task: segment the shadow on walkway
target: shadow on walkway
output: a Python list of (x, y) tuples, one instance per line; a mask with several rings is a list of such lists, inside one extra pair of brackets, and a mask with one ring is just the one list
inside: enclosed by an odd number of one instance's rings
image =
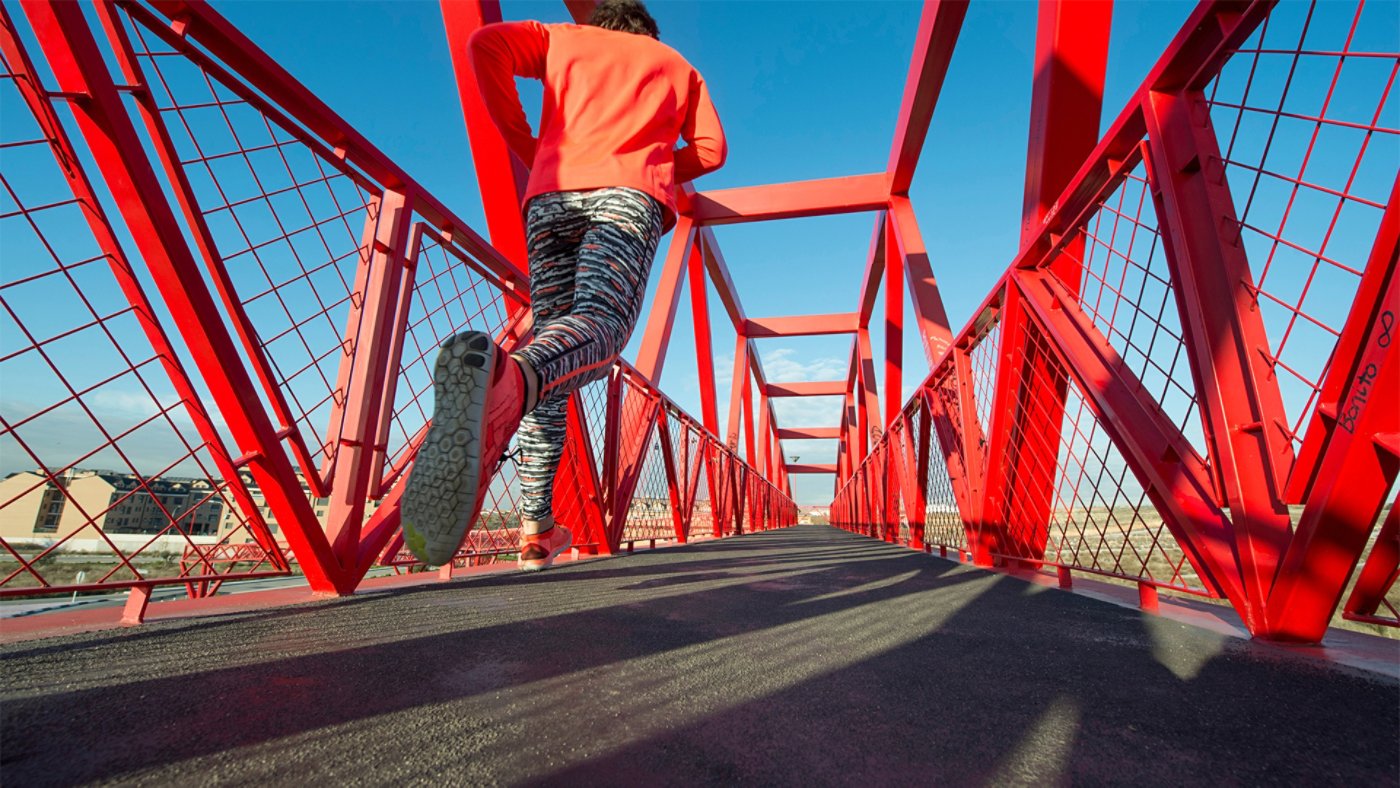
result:
[(102, 780), (192, 782), (423, 781), (586, 784), (762, 783), (767, 784), (1202, 783), (1391, 784), (1400, 770), (1400, 687), (1138, 613), (822, 527), (803, 527), (562, 567), (536, 576), (490, 576), (285, 608), (3, 647), (1, 770), (11, 785), (68, 784)]

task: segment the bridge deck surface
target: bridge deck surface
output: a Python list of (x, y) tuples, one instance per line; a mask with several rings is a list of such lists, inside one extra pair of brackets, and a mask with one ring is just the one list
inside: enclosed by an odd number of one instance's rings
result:
[(814, 525), (564, 566), (536, 576), (493, 575), (296, 606), (153, 624), (134, 630), (98, 632), (4, 646), (2, 769), (11, 786), (84, 782), (419, 782), (607, 784), (984, 783), (988, 782), (1392, 784), (1400, 770), (1400, 688), (1392, 679), (1341, 669), (1105, 603)]

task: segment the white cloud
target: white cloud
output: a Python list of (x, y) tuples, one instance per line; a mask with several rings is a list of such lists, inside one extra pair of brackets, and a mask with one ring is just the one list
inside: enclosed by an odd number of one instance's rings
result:
[(804, 357), (793, 348), (785, 347), (759, 353), (761, 362), (770, 382), (802, 382), (809, 381), (842, 380), (847, 378), (849, 371), (849, 360), (830, 356)]

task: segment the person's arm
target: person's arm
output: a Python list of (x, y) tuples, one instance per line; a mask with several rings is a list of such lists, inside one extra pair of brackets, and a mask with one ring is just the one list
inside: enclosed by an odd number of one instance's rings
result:
[(534, 21), (489, 24), (477, 30), (470, 38), (468, 45), (479, 88), (489, 113), (503, 136), (510, 150), (528, 167), (532, 166), (537, 143), (523, 109), (514, 80), (515, 75), (543, 80), (549, 43), (548, 32), (544, 25)]
[(692, 72), (689, 100), (687, 104), (687, 113), (680, 136), (688, 143), (674, 154), (675, 165), (674, 178), (678, 185), (720, 168), (724, 164), (727, 154), (727, 145), (720, 121), (704, 81), (697, 72)]

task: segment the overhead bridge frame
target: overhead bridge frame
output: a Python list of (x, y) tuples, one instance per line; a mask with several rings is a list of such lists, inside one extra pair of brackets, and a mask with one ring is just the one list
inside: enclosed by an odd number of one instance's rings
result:
[[(1314, 11), (1266, 0), (1202, 0), (1104, 133), (1100, 134), (1112, 4), (1049, 0), (1039, 7), (1018, 252), (964, 327), (952, 329), (910, 191), (968, 8), (963, 0), (924, 1), (884, 171), (678, 194), (679, 214), (635, 358), (572, 397), (555, 514), (576, 527), (583, 554), (610, 554), (637, 543), (725, 536), (796, 523), (792, 475), (832, 475), (834, 524), (919, 549), (941, 548), (982, 566), (1054, 573), (1066, 587), (1079, 572), (1137, 585), (1148, 607), (1160, 590), (1225, 599), (1255, 636), (1318, 642), (1334, 614), (1393, 627), (1400, 546), (1394, 495), (1400, 455), (1400, 362), (1395, 353), (1400, 176), (1364, 153), (1400, 143), (1387, 109), (1400, 54), (1349, 50), (1365, 6), (1333, 2), (1305, 48), (1269, 31), (1313, 24)], [(0, 436), (35, 468), (6, 479), (0, 509), (51, 535), (40, 545), (0, 536), (15, 569), (0, 580), (0, 596), (131, 588), (129, 618), (139, 621), (153, 587), (176, 583), (203, 597), (227, 580), (302, 572), (318, 594), (351, 594), (373, 567), (420, 570), (402, 544), (397, 507), (431, 413), (431, 352), (447, 335), (471, 326), (513, 348), (532, 332), (522, 204), (527, 175), (490, 120), (467, 58), (467, 37), (503, 16), (496, 1), (442, 0), (442, 14), (486, 217), (483, 237), (206, 4), (184, 0), (23, 0), (20, 19), (1, 8), (7, 106), (31, 113), (34, 139), (0, 139), (9, 157), (39, 151), (45, 165), (5, 171), (15, 238), (42, 252), (0, 282), (0, 296), (19, 331), (0, 371), (32, 382), (33, 407), (7, 404)], [(713, 227), (848, 213), (870, 214), (868, 252), (851, 266), (856, 295), (848, 313), (750, 317)], [(517, 469), (504, 460), (454, 566), (494, 561), (519, 549)], [(766, 375), (758, 340), (824, 336), (850, 339), (844, 379), (783, 382)], [(687, 415), (660, 390), (677, 314), (687, 306), (693, 321), (701, 412)], [(1328, 90), (1314, 114), (1259, 104), (1249, 78), (1281, 56)], [(82, 583), (60, 579), (48, 558), (86, 539), (111, 558), (110, 572)], [(736, 337), (727, 412), (721, 413), (708, 299), (712, 290)], [(784, 397), (841, 397), (837, 424), (780, 425), (773, 402)], [(121, 425), (96, 406), (113, 383), (139, 390), (145, 421)], [(911, 320), (931, 374), (904, 398), (905, 320)], [(834, 463), (785, 462), (783, 440), (834, 441)], [(1244, 115), (1268, 124), (1262, 149), (1301, 156), (1283, 165), (1241, 143)], [(75, 419), (80, 451), (56, 446), (38, 428), (57, 414)], [(1339, 128), (1366, 139), (1356, 155), (1314, 155)], [(67, 296), (71, 309), (31, 312), (35, 281)], [(1343, 60), (1394, 66), (1372, 82), (1340, 79)], [(148, 464), (133, 434), (160, 429), (170, 456)], [(152, 570), (147, 558), (174, 543), (182, 550), (179, 569)], [(1319, 234), (1299, 229), (1316, 207), (1337, 206)], [(139, 505), (159, 532), (120, 533)], [(104, 348), (110, 367), (81, 362), (77, 345)], [(1281, 282), (1291, 264), (1306, 270), (1300, 295)], [(580, 22), (594, 5), (565, 2)], [(1287, 194), (1273, 216), (1268, 189)]]

